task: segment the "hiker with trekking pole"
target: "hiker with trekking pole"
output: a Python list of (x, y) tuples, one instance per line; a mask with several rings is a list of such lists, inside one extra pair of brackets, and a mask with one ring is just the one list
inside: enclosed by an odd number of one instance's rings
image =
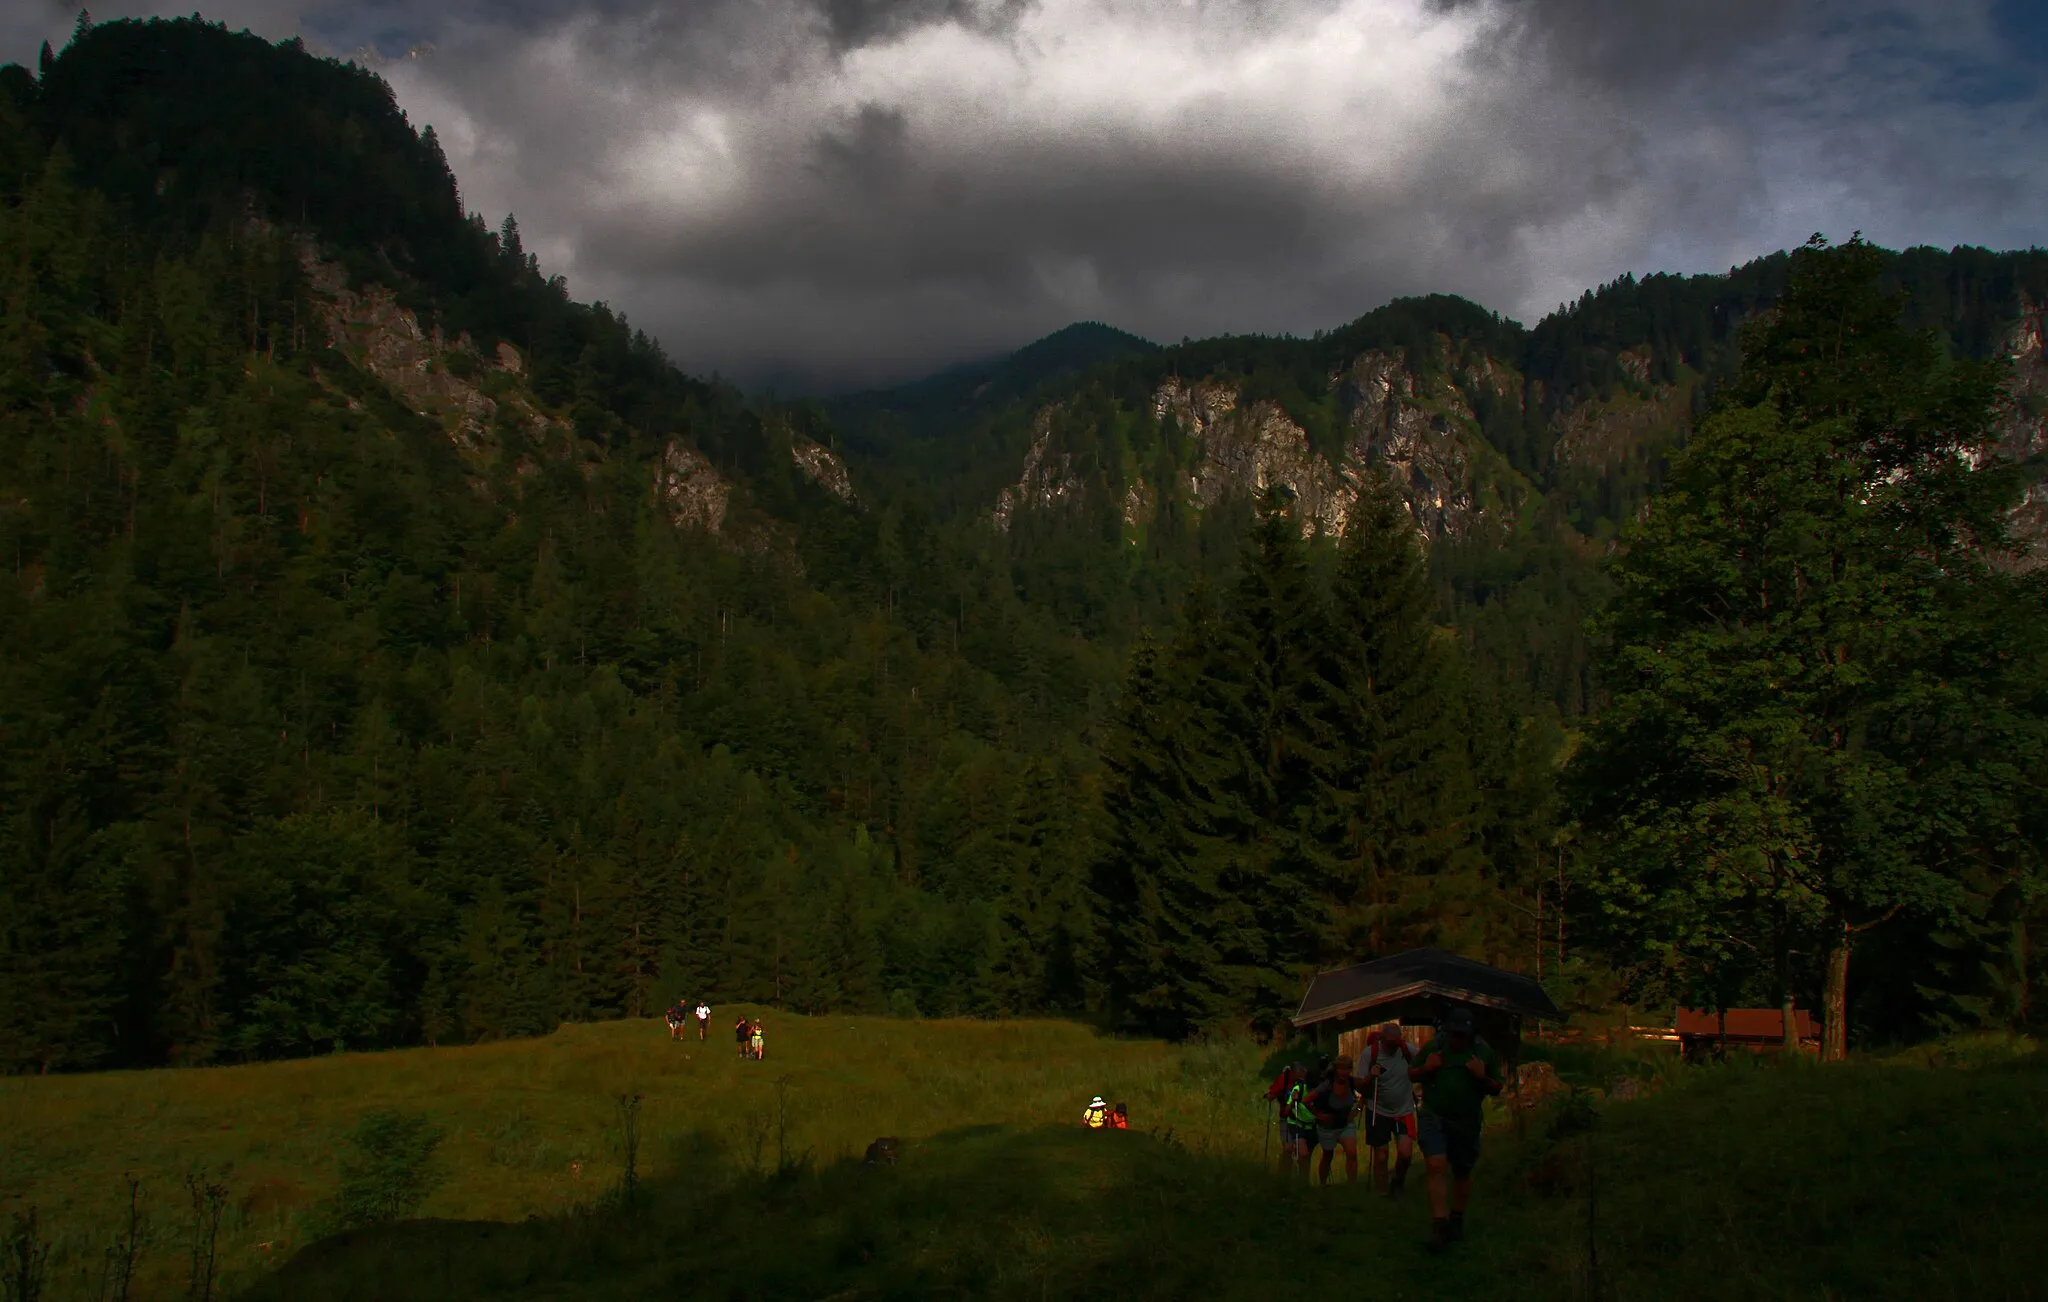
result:
[(1297, 1061), (1288, 1065), (1269, 1087), (1265, 1098), (1275, 1106), (1268, 1117), (1267, 1140), (1262, 1140), (1262, 1163), (1266, 1158), (1265, 1146), (1276, 1121), (1280, 1132), (1280, 1172), (1287, 1175), (1291, 1166), (1298, 1164), (1306, 1174), (1315, 1140), (1314, 1119), (1306, 1104), (1306, 1098), (1310, 1085), (1309, 1071), (1305, 1062)]
[[(1415, 1089), (1411, 1073), (1414, 1057), (1400, 1024), (1392, 1021), (1368, 1036), (1364, 1091), (1368, 1099), (1367, 1145), (1370, 1151), (1371, 1180), (1376, 1191), (1394, 1199), (1402, 1195), (1417, 1133)], [(1397, 1152), (1390, 1183), (1387, 1162), (1390, 1141)]]

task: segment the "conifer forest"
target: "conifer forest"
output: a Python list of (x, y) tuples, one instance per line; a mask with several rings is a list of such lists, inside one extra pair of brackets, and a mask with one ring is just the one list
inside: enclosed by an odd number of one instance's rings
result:
[(1714, 275), (1623, 277), (1527, 326), (1451, 295), (1399, 299), (1310, 337), (1227, 336), (1162, 346), (1096, 323), (913, 384), (815, 399), (747, 393), (674, 357), (607, 304), (578, 301), (506, 216), (468, 212), (434, 131), (413, 125), (373, 71), (196, 19), (89, 23), (33, 66), (0, 67), (0, 1071), (216, 1063), (544, 1034), (563, 1022), (652, 1015), (677, 998), (914, 1016), (1066, 1015), (1176, 1040), (1225, 1029), (1282, 1032), (1312, 971), (1431, 944), (1541, 976), (1562, 1002), (1820, 1009), (1832, 1053), (1966, 1027), (2024, 1027), (2042, 1020), (2048, 835), (2048, 252), (1879, 248), (1843, 231)]

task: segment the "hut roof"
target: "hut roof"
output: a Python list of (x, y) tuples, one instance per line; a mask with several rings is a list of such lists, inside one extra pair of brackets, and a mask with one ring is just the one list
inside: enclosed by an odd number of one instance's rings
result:
[(1332, 1020), (1380, 1006), (1419, 997), (1475, 1005), (1552, 1021), (1564, 1018), (1540, 984), (1528, 977), (1434, 948), (1423, 948), (1316, 975), (1293, 1020), (1297, 1027)]
[[(1784, 1019), (1780, 1009), (1727, 1009), (1726, 1014), (1726, 1032), (1729, 1040), (1779, 1042), (1783, 1039)], [(1682, 1037), (1718, 1038), (1721, 1032), (1721, 1017), (1715, 1010), (1680, 1009), (1677, 1013), (1675, 1031)], [(1802, 1039), (1811, 1039), (1819, 1037), (1820, 1028), (1809, 1009), (1795, 1009), (1795, 1029)]]

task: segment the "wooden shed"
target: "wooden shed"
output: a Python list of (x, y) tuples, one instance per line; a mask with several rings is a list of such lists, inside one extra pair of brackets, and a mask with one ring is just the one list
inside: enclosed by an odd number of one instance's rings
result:
[(1454, 1005), (1470, 1008), (1480, 1033), (1510, 1065), (1518, 1060), (1523, 1018), (1563, 1021), (1563, 1015), (1539, 983), (1529, 977), (1434, 948), (1424, 948), (1318, 974), (1312, 981), (1292, 1022), (1297, 1026), (1336, 1029), (1339, 1051), (1358, 1058), (1370, 1029), (1388, 1022), (1399, 1022), (1411, 1043), (1426, 1046), (1443, 1014)]
[[(1741, 1048), (1754, 1052), (1779, 1052), (1784, 1046), (1784, 1015), (1780, 1009), (1744, 1009), (1710, 1010), (1678, 1009), (1673, 1030), (1687, 1060), (1706, 1058), (1721, 1047)], [(1818, 1053), (1820, 1045), (1820, 1026), (1809, 1009), (1794, 1009), (1795, 1027), (1801, 1049)]]

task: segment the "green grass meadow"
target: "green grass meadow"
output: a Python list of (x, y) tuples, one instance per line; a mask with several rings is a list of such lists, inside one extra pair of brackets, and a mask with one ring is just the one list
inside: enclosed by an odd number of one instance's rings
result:
[[(1750, 1062), (1682, 1069), (1663, 1051), (1556, 1051), (1565, 1080), (1595, 1087), (1632, 1074), (1650, 1086), (1641, 1101), (1605, 1103), (1591, 1132), (1560, 1135), (1556, 1109), (1489, 1131), (1466, 1244), (1444, 1259), (1422, 1251), (1428, 1216), (1419, 1186), (1402, 1202), (1283, 1181), (1263, 1160), (1262, 1052), (1248, 1043), (1186, 1046), (1108, 1039), (1074, 1023), (804, 1018), (769, 1011), (767, 1062), (739, 1061), (728, 1035), (674, 1045), (653, 1021), (572, 1026), (539, 1040), (210, 1069), (0, 1080), (0, 1194), (11, 1209), (35, 1204), (53, 1248), (49, 1302), (104, 1297), (105, 1253), (125, 1218), (126, 1172), (140, 1176), (147, 1224), (135, 1298), (185, 1297), (192, 1223), (184, 1177), (198, 1169), (229, 1190), (219, 1240), (221, 1295), (268, 1299), (1085, 1297), (1250, 1298), (1314, 1288), (1395, 1298), (1499, 1295), (1546, 1298), (2024, 1298), (2048, 1295), (2048, 1062), (2026, 1045), (1981, 1042), (1828, 1068)], [(413, 1222), (316, 1239), (344, 1135), (366, 1113), (382, 1107), (431, 1118), (447, 1132), (433, 1160), (441, 1181)], [(622, 1094), (639, 1094), (639, 1197), (621, 1208)], [(1098, 1135), (1078, 1127), (1079, 1108), (1096, 1091), (1131, 1104), (1133, 1131)], [(881, 1134), (904, 1141), (898, 1167), (862, 1168), (858, 1154)]]

